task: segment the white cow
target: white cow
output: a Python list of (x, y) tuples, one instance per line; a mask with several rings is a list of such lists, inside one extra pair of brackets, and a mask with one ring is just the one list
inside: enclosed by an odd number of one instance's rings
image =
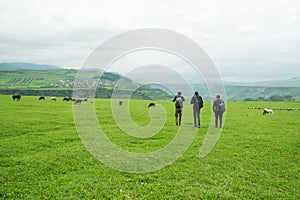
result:
[(266, 107), (263, 111), (263, 115), (267, 114), (272, 115), (274, 115), (275, 114), (273, 110), (271, 109), (267, 109)]

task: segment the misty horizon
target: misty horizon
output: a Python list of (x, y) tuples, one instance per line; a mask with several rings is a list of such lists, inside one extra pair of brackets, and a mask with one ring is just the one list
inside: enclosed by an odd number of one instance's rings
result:
[[(221, 74), (220, 74), (222, 79), (224, 83), (256, 83), (268, 81), (281, 81), (286, 80), (299, 79), (300, 77), (300, 76), (296, 76), (296, 75), (288, 77), (271, 77), (253, 78), (249, 78), (229, 77), (225, 77)], [(13, 64), (24, 65), (24, 68), (18, 68), (21, 69), (27, 69), (26, 66), (27, 65), (31, 65), (31, 64), (43, 66), (55, 67), (63, 69), (72, 69), (79, 70), (82, 68), (78, 67), (65, 67), (56, 65), (52, 65), (45, 63), (36, 63), (16, 62), (0, 62), (0, 66), (2, 64)], [(201, 78), (200, 82), (199, 80), (191, 79), (191, 83), (194, 84), (198, 84), (203, 81)], [(119, 71), (113, 71), (109, 70), (111, 71), (106, 71), (109, 72), (119, 74), (126, 77), (126, 74), (123, 73)], [(132, 79), (137, 82), (138, 82), (138, 78), (134, 77), (129, 77)], [(96, 70), (98, 69), (96, 68), (92, 68)], [(0, 70), (2, 70), (1, 67)]]

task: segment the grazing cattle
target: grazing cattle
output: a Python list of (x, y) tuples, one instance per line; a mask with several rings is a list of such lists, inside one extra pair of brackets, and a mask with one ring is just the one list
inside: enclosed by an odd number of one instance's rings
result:
[(267, 114), (272, 115), (274, 115), (274, 113), (272, 109), (269, 109), (265, 108), (263, 112), (263, 115)]
[(56, 97), (51, 97), (51, 100), (56, 101)]
[(21, 97), (21, 95), (13, 95), (12, 97), (14, 101), (20, 101)]
[(122, 106), (123, 102), (124, 101), (119, 101), (119, 106)]
[[(270, 108), (266, 110), (272, 110), (272, 111), (276, 110), (289, 111), (295, 111), (300, 110), (300, 109), (294, 108)], [(257, 107), (259, 108), (253, 107), (251, 108), (253, 109), (257, 109), (261, 110), (259, 109), (265, 110), (267, 108), (261, 108)], [(265, 112), (264, 110), (263, 115), (264, 114), (268, 113), (267, 111)], [(271, 115), (272, 113), (273, 112), (270, 113)]]
[(62, 101), (69, 101), (73, 99), (70, 97), (66, 97), (62, 99), (64, 100)]
[(39, 97), (39, 100), (45, 100), (45, 98), (46, 97), (43, 96)]
[(87, 102), (88, 100), (89, 99), (84, 99), (83, 102)]
[(155, 107), (156, 104), (152, 102), (150, 104), (149, 102), (148, 108), (153, 107)]
[(75, 101), (75, 104), (81, 104), (82, 100), (78, 99)]

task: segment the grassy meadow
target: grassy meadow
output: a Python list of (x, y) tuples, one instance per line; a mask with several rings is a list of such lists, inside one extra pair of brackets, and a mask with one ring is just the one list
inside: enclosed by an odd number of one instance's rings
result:
[[(197, 130), (196, 137), (190, 147), (178, 160), (162, 169), (154, 172), (140, 174), (123, 172), (108, 167), (96, 159), (86, 150), (77, 133), (72, 112), (72, 102), (64, 102), (59, 97), (56, 102), (52, 101), (47, 96), (45, 101), (39, 101), (38, 97), (22, 96), (21, 102), (14, 102), (9, 95), (0, 95), (0, 199), (300, 199), (300, 111), (275, 110), (275, 116), (262, 116), (262, 110), (248, 109), (253, 107), (300, 108), (300, 102), (228, 102), (225, 123), (221, 136), (212, 151), (204, 159), (199, 159), (199, 151), (209, 125), (211, 113), (211, 103), (206, 101), (201, 112), (201, 128)], [(167, 117), (164, 127), (158, 134), (149, 138), (135, 138), (122, 132), (113, 119), (110, 107), (110, 99), (96, 99), (94, 103), (101, 127), (113, 143), (126, 150), (136, 152), (149, 152), (157, 150), (169, 143), (176, 134), (178, 129), (175, 125), (174, 114), (174, 103), (166, 101), (155, 101), (166, 109)], [(131, 100), (130, 105), (130, 112), (133, 120), (140, 126), (146, 126), (150, 121), (147, 105), (151, 101), (145, 100)], [(183, 126), (193, 126), (192, 119), (190, 115), (191, 105), (185, 103), (184, 110)], [(75, 106), (86, 106), (83, 104)]]

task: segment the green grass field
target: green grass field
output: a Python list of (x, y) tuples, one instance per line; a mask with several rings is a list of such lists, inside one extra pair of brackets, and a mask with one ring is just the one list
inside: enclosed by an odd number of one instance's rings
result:
[[(48, 98), (44, 101), (38, 101), (38, 97), (23, 96), (20, 102), (15, 102), (8, 95), (0, 95), (0, 199), (300, 199), (300, 111), (275, 110), (275, 116), (263, 116), (261, 110), (248, 109), (254, 107), (300, 108), (300, 102), (227, 102), (226, 119), (222, 134), (213, 150), (203, 159), (199, 159), (199, 152), (209, 125), (211, 110), (210, 102), (206, 102), (201, 113), (202, 127), (198, 131), (195, 139), (187, 151), (179, 159), (162, 169), (154, 172), (140, 174), (123, 172), (108, 167), (93, 157), (86, 149), (78, 136), (73, 118), (71, 102), (63, 102), (61, 97), (55, 103)], [(129, 151), (138, 152), (149, 152), (157, 150), (169, 143), (178, 131), (174, 121), (174, 106), (172, 102), (164, 101), (157, 101), (167, 111), (167, 117), (164, 128), (155, 136), (148, 138), (135, 138), (122, 133), (114, 121), (110, 107), (110, 100), (97, 99), (94, 103), (101, 126), (108, 138), (118, 146)], [(129, 103), (131, 115), (137, 124), (144, 126), (150, 122), (147, 105), (151, 101), (133, 100)], [(192, 108), (186, 103), (184, 113), (183, 126), (193, 126), (191, 116), (187, 116)]]

